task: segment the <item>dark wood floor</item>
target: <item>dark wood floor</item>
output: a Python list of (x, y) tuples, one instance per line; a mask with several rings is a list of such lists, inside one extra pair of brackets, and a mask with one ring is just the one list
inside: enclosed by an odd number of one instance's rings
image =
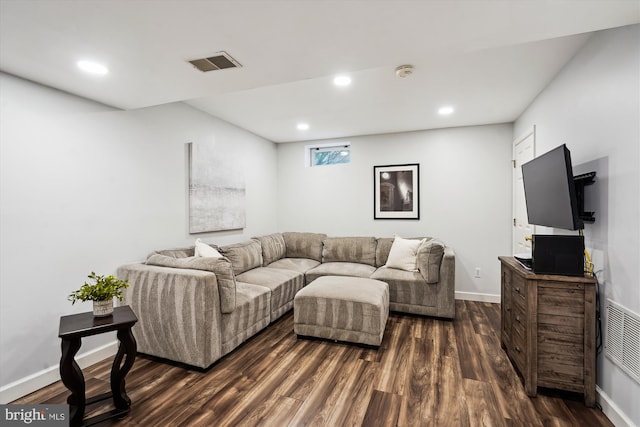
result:
[[(127, 391), (133, 403), (130, 414), (124, 420), (108, 422), (102, 425), (142, 426), (447, 426), (613, 426), (599, 410), (585, 407), (579, 396), (563, 395), (546, 390), (535, 398), (526, 397), (520, 380), (499, 343), (500, 313), (498, 304), (456, 301), (456, 320), (449, 321), (394, 313), (390, 315), (382, 345), (379, 350), (323, 341), (297, 340), (293, 332), (293, 317), (290, 313), (203, 373), (140, 356), (127, 378)], [(108, 359), (84, 370), (88, 396), (108, 391), (111, 360)], [(13, 403), (65, 403), (68, 392), (60, 381)], [(88, 416), (104, 409), (97, 406)]]

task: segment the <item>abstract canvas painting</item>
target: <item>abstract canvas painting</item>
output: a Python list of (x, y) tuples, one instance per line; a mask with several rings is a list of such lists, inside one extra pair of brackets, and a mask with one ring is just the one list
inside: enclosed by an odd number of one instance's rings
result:
[(246, 194), (243, 168), (236, 162), (230, 161), (216, 148), (214, 143), (188, 143), (189, 165), (189, 233), (200, 233), (214, 231), (241, 229), (246, 226), (245, 203)]

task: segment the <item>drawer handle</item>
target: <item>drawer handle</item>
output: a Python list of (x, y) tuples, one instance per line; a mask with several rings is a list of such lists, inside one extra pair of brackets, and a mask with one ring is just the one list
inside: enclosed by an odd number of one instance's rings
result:
[(516, 321), (520, 322), (520, 320), (521, 320), (519, 315), (516, 315)]
[(519, 346), (515, 346), (515, 350), (518, 352), (521, 352), (522, 351), (520, 347)]
[(516, 287), (515, 290), (516, 292), (520, 293), (521, 290), (520, 287)]
[(506, 309), (507, 312), (511, 311), (511, 309), (512, 308), (508, 307)]

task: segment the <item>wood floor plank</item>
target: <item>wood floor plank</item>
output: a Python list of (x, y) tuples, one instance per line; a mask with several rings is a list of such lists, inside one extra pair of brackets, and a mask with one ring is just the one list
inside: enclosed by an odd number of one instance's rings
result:
[(498, 408), (497, 401), (490, 384), (485, 382), (466, 379), (463, 380), (469, 418), (470, 426), (485, 426), (506, 427), (506, 423), (504, 418)]
[(295, 425), (310, 425), (315, 418), (324, 415), (322, 412), (325, 408), (324, 403), (325, 399), (332, 390), (336, 383), (336, 378), (339, 374), (341, 366), (340, 359), (349, 349), (345, 346), (341, 346), (338, 351), (330, 362), (323, 370), (323, 375), (319, 376), (314, 386), (311, 390), (293, 419), (291, 423)]
[(402, 401), (402, 397), (396, 394), (384, 392), (378, 390), (374, 390), (362, 424), (364, 426), (374, 426), (385, 427), (383, 426), (395, 427), (397, 424), (399, 414)]
[[(433, 370), (434, 375), (430, 386), (435, 389), (433, 425), (448, 427), (463, 427), (470, 426), (470, 422), (466, 392), (463, 385), (464, 381), (460, 369), (460, 365), (457, 360), (448, 356), (439, 356), (437, 366), (439, 366), (438, 370)], [(430, 422), (430, 418), (426, 419)]]
[(506, 354), (500, 347), (500, 342), (498, 337), (492, 334), (479, 337), (479, 347), (486, 359), (490, 361), (489, 368), (492, 372), (490, 381), (498, 406), (503, 417), (510, 420), (527, 420), (527, 425), (541, 427), (545, 425), (536, 412), (530, 398), (528, 397), (519, 383), (519, 378), (515, 372)]
[(485, 370), (485, 365), (482, 354), (477, 351), (478, 347), (476, 339), (476, 333), (472, 321), (469, 316), (466, 301), (456, 301), (456, 320), (454, 324), (458, 357), (463, 378), (481, 381), (488, 381), (489, 375)]
[(491, 334), (493, 329), (486, 316), (485, 313), (480, 304), (469, 301), (464, 301), (464, 305), (467, 313), (474, 329), (475, 333), (481, 335), (486, 335)]
[(294, 365), (278, 390), (283, 395), (300, 400), (304, 400), (311, 392), (319, 380), (324, 375), (327, 368), (332, 361), (337, 355), (338, 351), (343, 345), (333, 345), (323, 342), (305, 341), (309, 344), (307, 353), (302, 353), (304, 363)]
[(341, 364), (335, 375), (327, 385), (326, 389), (318, 388), (313, 393), (323, 397), (322, 407), (316, 410), (312, 422), (305, 425), (314, 426), (319, 426), (332, 425), (329, 421), (335, 414), (337, 419), (343, 417), (343, 412), (351, 410), (349, 396), (343, 393), (345, 389), (355, 381), (357, 377), (355, 375), (362, 372), (367, 368), (370, 363), (352, 358), (348, 352), (343, 356), (345, 359), (345, 363)]
[[(391, 312), (381, 347), (374, 349), (330, 341), (297, 339), (293, 331), (293, 316), (291, 312), (206, 370), (195, 369), (145, 356), (138, 357), (126, 380), (126, 389), (132, 401), (131, 411), (124, 419), (107, 421), (102, 425), (119, 427), (176, 426), (266, 426), (270, 427), (299, 426), (443, 426), (460, 427), (487, 425), (529, 427), (587, 425), (598, 427), (612, 427), (610, 421), (598, 409), (584, 407), (581, 397), (539, 390), (536, 398), (527, 397), (520, 379), (500, 345), (500, 305), (483, 302), (456, 301), (457, 316), (453, 321)], [(106, 359), (84, 370), (89, 395), (108, 390), (112, 359)], [(60, 381), (17, 400), (12, 403), (65, 403), (69, 393)], [(87, 413), (96, 413), (109, 407), (109, 400), (91, 408)]]
[(407, 371), (409, 366), (407, 362), (411, 344), (411, 339), (407, 339), (411, 334), (411, 326), (405, 322), (401, 322), (397, 327), (392, 330), (390, 343), (380, 362), (381, 367), (379, 380), (375, 387), (377, 390), (400, 395), (404, 393), (406, 383)]
[(423, 412), (422, 410), (430, 384), (430, 371), (428, 363), (422, 363), (429, 360), (429, 353), (434, 354), (434, 343), (433, 339), (423, 338), (417, 338), (414, 334), (407, 364), (409, 367), (407, 379), (407, 386), (405, 390), (403, 404), (400, 411), (398, 425), (401, 426), (419, 426), (423, 424)]
[(373, 391), (374, 379), (378, 376), (379, 364), (362, 359), (358, 359), (355, 364), (352, 371), (352, 380), (343, 390), (339, 398), (335, 403), (335, 408), (327, 423), (330, 426), (360, 426), (363, 420)]
[(500, 304), (497, 304), (485, 302), (483, 303), (477, 303), (482, 309), (485, 315), (489, 322), (492, 332), (498, 336), (501, 328), (501, 317)]

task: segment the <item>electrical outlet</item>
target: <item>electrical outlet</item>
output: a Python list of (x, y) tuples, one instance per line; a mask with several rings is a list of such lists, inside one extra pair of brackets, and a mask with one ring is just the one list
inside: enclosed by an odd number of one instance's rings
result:
[(481, 276), (481, 269), (478, 267), (476, 267), (475, 270), (475, 276), (476, 278), (480, 278)]

